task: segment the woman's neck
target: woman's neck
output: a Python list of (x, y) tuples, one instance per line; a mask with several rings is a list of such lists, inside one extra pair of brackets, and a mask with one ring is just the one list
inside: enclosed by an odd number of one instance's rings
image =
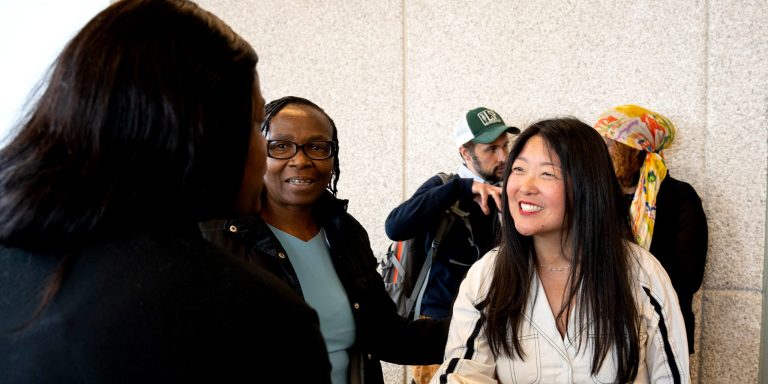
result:
[(264, 201), (260, 214), (261, 217), (266, 223), (303, 241), (309, 241), (318, 233), (320, 229), (313, 217), (311, 207), (296, 207), (292, 206), (288, 207), (275, 204), (268, 201)]
[(563, 241), (562, 237), (553, 235), (548, 237), (534, 236), (533, 240), (535, 252), (536, 271), (541, 283), (561, 337), (564, 338), (573, 305), (569, 299), (570, 291), (576, 271), (571, 267), (572, 256), (569, 249), (564, 249), (562, 244), (568, 244), (568, 241)]
[(564, 242), (560, 236), (549, 236), (551, 237), (534, 236), (533, 243), (536, 255), (536, 261), (537, 265), (542, 265), (554, 267), (558, 267), (570, 265), (572, 258), (569, 250), (563, 249), (563, 245), (568, 243)]

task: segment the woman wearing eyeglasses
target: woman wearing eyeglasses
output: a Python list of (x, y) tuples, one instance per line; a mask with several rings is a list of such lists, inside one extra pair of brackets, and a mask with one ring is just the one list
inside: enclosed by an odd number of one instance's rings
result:
[(368, 235), (359, 222), (346, 212), (347, 201), (335, 198), (340, 170), (337, 132), (334, 122), (320, 107), (306, 99), (290, 96), (273, 101), (266, 106), (266, 117), (261, 129), (267, 140), (268, 160), (260, 215), (206, 223), (201, 226), (204, 236), (231, 252), (266, 268), (279, 277), (304, 298), (318, 313), (332, 368), (332, 383), (384, 383), (379, 360), (400, 364), (435, 364), (441, 362), (447, 335), (448, 322), (428, 320), (409, 321), (399, 316), (376, 269), (377, 262), (371, 250)]

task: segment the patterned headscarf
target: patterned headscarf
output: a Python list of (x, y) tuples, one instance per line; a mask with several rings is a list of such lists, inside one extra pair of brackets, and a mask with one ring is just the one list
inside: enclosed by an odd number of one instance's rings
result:
[(595, 125), (595, 129), (603, 136), (636, 149), (642, 150), (647, 152), (644, 162), (640, 170), (640, 176), (637, 189), (633, 198), (630, 209), (631, 226), (637, 242), (646, 249), (650, 248), (654, 227), (656, 212), (656, 199), (661, 183), (668, 173), (663, 157), (663, 150), (669, 147), (674, 139), (676, 131), (674, 125), (665, 116), (635, 105), (621, 105), (603, 113)]

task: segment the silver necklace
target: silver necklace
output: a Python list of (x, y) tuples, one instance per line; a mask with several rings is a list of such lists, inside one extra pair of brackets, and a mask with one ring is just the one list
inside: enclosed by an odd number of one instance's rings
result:
[(549, 265), (539, 264), (538, 267), (543, 268), (550, 272), (562, 272), (571, 268), (571, 266), (570, 265), (560, 266)]

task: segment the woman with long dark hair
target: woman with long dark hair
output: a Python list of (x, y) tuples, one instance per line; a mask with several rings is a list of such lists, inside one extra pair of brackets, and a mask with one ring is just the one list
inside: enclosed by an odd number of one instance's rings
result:
[(284, 382), (328, 382), (329, 366), (315, 313), (272, 275), (230, 257), (201, 238), (197, 221), (228, 214), (258, 213), (267, 147), (258, 130), (264, 111), (256, 70), (257, 56), (252, 47), (218, 18), (186, 0), (120, 0), (97, 15), (71, 40), (55, 62), (43, 92), (9, 144), (0, 151), (0, 382), (6, 383), (203, 382), (260, 381), (266, 370), (279, 372)]
[(211, 222), (202, 224), (204, 236), (243, 259), (264, 267), (286, 283), (317, 311), (332, 367), (332, 383), (337, 384), (353, 383), (384, 384), (379, 360), (400, 364), (436, 364), (442, 360), (449, 321), (422, 320), (408, 321), (398, 315), (395, 305), (386, 292), (372, 251), (367, 233), (360, 223), (346, 211), (348, 201), (336, 197), (339, 174), (339, 144), (336, 126), (328, 114), (316, 104), (304, 98), (288, 96), (270, 102), (266, 107), (266, 117), (261, 129), (267, 140), (268, 158), (260, 215)]
[(656, 259), (632, 241), (621, 194), (605, 144), (593, 128), (573, 118), (537, 121), (520, 135), (510, 153), (505, 175), (502, 243), (473, 266), (462, 285), (455, 304), (445, 361), (432, 382), (440, 383), (605, 382), (689, 382), (685, 328), (676, 297), (668, 276)]

